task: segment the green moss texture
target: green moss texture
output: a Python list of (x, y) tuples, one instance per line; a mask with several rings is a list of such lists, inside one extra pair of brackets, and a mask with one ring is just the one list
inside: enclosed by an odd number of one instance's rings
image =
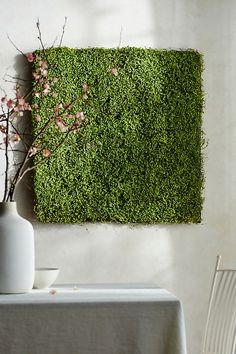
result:
[[(99, 222), (139, 223), (200, 223), (203, 200), (202, 194), (204, 181), (202, 148), (203, 144), (202, 122), (203, 102), (202, 79), (203, 62), (201, 54), (194, 50), (164, 50), (135, 48), (131, 47), (115, 49), (94, 48), (80, 49), (63, 48), (48, 48), (45, 53), (40, 51), (41, 56), (47, 56), (47, 61), (55, 63), (49, 68), (49, 78), (60, 78), (54, 88), (58, 96), (33, 97), (33, 104), (38, 103), (41, 108), (32, 111), (35, 129), (39, 128), (52, 112), (56, 104), (72, 102), (74, 112), (83, 111), (85, 119), (78, 133), (71, 134), (67, 142), (59, 147), (57, 153), (38, 165), (35, 172), (34, 183), (36, 199), (36, 214), (39, 221), (46, 222), (64, 223)], [(49, 129), (46, 133), (47, 147), (53, 149), (62, 133), (57, 129)], [(85, 98), (83, 87), (85, 83), (90, 86), (88, 94)], [(41, 115), (41, 122), (35, 122), (36, 113)], [(43, 157), (37, 155), (35, 164), (39, 162)]]

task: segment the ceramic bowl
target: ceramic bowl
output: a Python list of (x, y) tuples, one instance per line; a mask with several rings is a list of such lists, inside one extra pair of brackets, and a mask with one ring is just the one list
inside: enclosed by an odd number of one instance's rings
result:
[(35, 289), (41, 289), (50, 287), (55, 281), (59, 273), (59, 268), (52, 268), (48, 267), (46, 268), (36, 268), (35, 270), (35, 274), (34, 285), (33, 285)]

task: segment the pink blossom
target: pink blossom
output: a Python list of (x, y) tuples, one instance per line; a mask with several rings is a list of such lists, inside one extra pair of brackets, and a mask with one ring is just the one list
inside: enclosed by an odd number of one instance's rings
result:
[(62, 106), (63, 108), (62, 104), (58, 104), (60, 105), (57, 105), (54, 109), (55, 114), (58, 115), (60, 110), (61, 110)]
[(38, 104), (34, 104), (34, 108), (37, 109), (39, 108), (39, 105)]
[(5, 134), (6, 132), (6, 127), (4, 125), (0, 125), (0, 132), (1, 132)]
[(8, 109), (12, 108), (13, 106), (13, 101), (14, 100), (10, 99), (7, 101), (7, 105)]
[(84, 120), (84, 114), (81, 110), (81, 112), (77, 112), (76, 114), (76, 118), (82, 118), (80, 119)]
[(39, 64), (42, 70), (43, 68), (43, 70), (46, 69), (48, 67), (46, 62), (42, 60), (41, 61), (40, 59)]
[(55, 92), (53, 92), (52, 95), (53, 98), (55, 98), (59, 95)]
[(73, 107), (72, 106), (70, 103), (66, 103), (65, 105), (64, 103), (64, 109), (69, 110)]
[(18, 104), (21, 106), (24, 106), (25, 102), (24, 98), (22, 97), (21, 96), (18, 100)]
[(65, 132), (67, 129), (67, 127), (64, 121), (63, 121), (60, 117), (56, 119), (56, 126), (61, 129), (61, 131)]
[(31, 148), (29, 150), (29, 155), (30, 157), (34, 155), (38, 152), (38, 148), (33, 146), (31, 146)]
[(33, 53), (29, 53), (26, 55), (28, 62), (33, 62), (34, 61), (34, 57)]
[(84, 92), (88, 92), (90, 87), (89, 86), (87, 83), (84, 83), (82, 86)]
[(80, 127), (81, 123), (81, 121), (77, 120), (74, 124), (73, 126), (76, 128)]
[(2, 104), (3, 103), (6, 103), (6, 96), (3, 96), (1, 99)]
[(118, 72), (117, 68), (114, 67), (110, 69), (110, 73), (115, 76), (118, 76)]
[(49, 92), (50, 88), (51, 87), (47, 84), (44, 84), (43, 88), (44, 88), (43, 92), (45, 95)]
[(40, 93), (38, 92), (33, 93), (35, 94), (35, 97), (39, 98), (40, 97)]
[(48, 72), (47, 70), (43, 70), (42, 73), (42, 74), (45, 78), (46, 76), (47, 78)]
[(52, 84), (56, 84), (54, 83), (58, 82), (58, 78), (54, 77), (52, 81)]
[(25, 102), (24, 105), (24, 110), (26, 110), (31, 111), (31, 107), (28, 102)]
[(19, 112), (19, 107), (17, 106), (14, 107), (14, 112)]
[(36, 56), (35, 56), (37, 60), (39, 60), (40, 62), (41, 58), (37, 53)]
[(40, 77), (37, 73), (33, 73), (33, 78), (34, 76), (35, 80), (39, 80), (40, 78)]
[(18, 134), (14, 134), (11, 138), (11, 140), (15, 143), (19, 143), (17, 142), (21, 141), (21, 139), (19, 135)]
[(51, 155), (51, 151), (50, 150), (45, 148), (44, 150), (43, 148), (43, 156), (46, 158), (50, 156)]

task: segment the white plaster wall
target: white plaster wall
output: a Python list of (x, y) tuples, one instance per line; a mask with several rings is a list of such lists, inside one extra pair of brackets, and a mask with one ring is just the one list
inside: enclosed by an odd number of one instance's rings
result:
[[(172, 291), (182, 299), (185, 312), (189, 354), (199, 354), (212, 274), (217, 253), (221, 253), (227, 261), (236, 257), (236, 182), (236, 25), (236, 2), (232, 0), (105, 0), (43, 0), (39, 1), (27, 0), (1, 0), (0, 23), (0, 78), (4, 75), (6, 68), (14, 65), (15, 56), (18, 54), (7, 38), (7, 32), (18, 47), (25, 52), (35, 50), (38, 46), (35, 22), (39, 16), (44, 40), (49, 46), (60, 32), (65, 16), (69, 17), (63, 44), (73, 47), (101, 46), (108, 47), (117, 47), (122, 27), (122, 45), (173, 48), (194, 48), (203, 52), (205, 59), (204, 83), (206, 94), (206, 108), (204, 118), (204, 125), (209, 145), (207, 149), (205, 162), (206, 180), (204, 218), (201, 225), (129, 226), (108, 224), (62, 225), (44, 225), (34, 222), (36, 247), (36, 259), (38, 266), (57, 265), (62, 269), (58, 281), (63, 282), (153, 282)], [(28, 215), (27, 208), (26, 188), (22, 187), (21, 193), (16, 196), (21, 214)], [(3, 170), (3, 159), (0, 166)]]

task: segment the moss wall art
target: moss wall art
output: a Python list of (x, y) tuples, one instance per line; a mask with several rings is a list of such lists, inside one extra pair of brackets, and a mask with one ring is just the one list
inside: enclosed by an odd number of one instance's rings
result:
[[(202, 197), (204, 180), (202, 147), (203, 143), (202, 121), (203, 103), (202, 78), (203, 62), (202, 55), (194, 50), (164, 50), (135, 48), (131, 47), (115, 49), (94, 48), (74, 49), (63, 47), (36, 52), (53, 64), (48, 70), (49, 79), (58, 78), (50, 92), (44, 96), (34, 95), (32, 114), (35, 135), (60, 103), (64, 107), (70, 104), (73, 113), (82, 112), (84, 118), (79, 130), (69, 135), (67, 140), (58, 148), (57, 152), (43, 162), (44, 156), (35, 155), (36, 166), (34, 180), (36, 200), (35, 210), (38, 220), (45, 222), (65, 223), (98, 222), (143, 223), (201, 223)], [(58, 142), (63, 132), (55, 127), (45, 131), (47, 146), (51, 151)]]

